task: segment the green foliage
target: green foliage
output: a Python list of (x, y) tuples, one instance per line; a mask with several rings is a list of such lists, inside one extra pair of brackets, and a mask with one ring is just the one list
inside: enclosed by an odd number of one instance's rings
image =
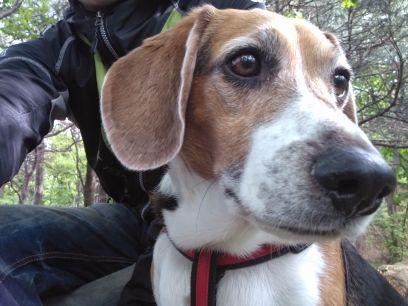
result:
[[(402, 189), (408, 190), (408, 149), (381, 148), (380, 152), (388, 162), (392, 165), (396, 166), (396, 171), (399, 188)], [(408, 197), (403, 198), (408, 200)]]
[(17, 13), (1, 21), (0, 26), (0, 49), (4, 49), (11, 44), (17, 43), (36, 38), (43, 32), (46, 27), (55, 23), (59, 17), (61, 7), (61, 1), (45, 0), (40, 1), (32, 0), (25, 0)]
[[(78, 155), (69, 131), (67, 131), (51, 138), (47, 146), (50, 151), (59, 152), (46, 155), (45, 164), (45, 171), (44, 194), (43, 203), (46, 205), (69, 205), (83, 203), (83, 194), (81, 190), (80, 181), (78, 179), (78, 175), (85, 176), (86, 170), (86, 159), (82, 142), (77, 143), (78, 149)], [(77, 167), (77, 161), (78, 163), (78, 170)]]
[[(408, 235), (406, 222), (407, 216), (406, 217), (407, 207), (407, 201), (401, 201), (397, 210), (395, 213), (391, 214), (388, 213), (386, 208), (384, 207), (381, 208), (375, 220), (375, 224), (380, 228), (384, 236), (386, 246), (390, 254), (392, 263), (400, 262), (405, 259), (408, 255)], [(406, 198), (408, 194), (406, 192), (405, 197)], [(398, 196), (400, 197), (401, 193)]]
[(285, 14), (284, 15), (291, 18), (303, 19), (305, 18), (302, 12), (298, 10), (292, 9), (292, 10), (285, 12)]
[(398, 150), (389, 148), (382, 148), (381, 153), (390, 164), (399, 164), (396, 170), (398, 183), (398, 187), (397, 191), (390, 200), (393, 204), (394, 211), (391, 212), (384, 207), (381, 209), (376, 218), (375, 223), (382, 231), (385, 238), (386, 245), (390, 253), (392, 262), (397, 262), (401, 261), (408, 256), (408, 232), (407, 228), (408, 201), (408, 149), (402, 149)]
[(342, 8), (347, 9), (353, 9), (357, 7), (358, 5), (358, 0), (342, 0), (341, 3)]
[[(75, 145), (73, 142), (71, 132), (72, 131), (68, 130), (45, 140), (46, 148), (44, 170), (44, 188), (42, 204), (47, 205), (65, 205), (70, 206), (76, 204), (78, 205), (83, 203), (83, 196), (81, 180), (85, 176), (86, 170), (86, 159), (82, 141), (78, 141)], [(9, 183), (4, 186), (3, 194), (0, 198), (0, 204), (15, 204), (19, 202), (18, 193), (15, 189), (19, 189), (24, 178), (24, 171), (21, 170), (13, 179), (12, 183)], [(30, 181), (29, 195), (26, 202), (28, 204), (33, 202), (34, 186), (33, 180)], [(61, 129), (61, 125), (57, 124), (55, 129)]]
[[(18, 176), (16, 176), (14, 181), (3, 186), (3, 188), (2, 192), (0, 196), (0, 205), (3, 204), (15, 204), (19, 203), (19, 201), (18, 192), (14, 189), (18, 187), (15, 186), (20, 186), (22, 178), (22, 175)], [(32, 190), (32, 185), (31, 183), (30, 190)], [(17, 181), (18, 183), (15, 182)]]

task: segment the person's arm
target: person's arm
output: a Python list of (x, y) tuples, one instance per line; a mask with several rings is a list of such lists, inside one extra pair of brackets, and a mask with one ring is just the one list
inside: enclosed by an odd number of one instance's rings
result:
[(28, 42), (12, 46), (0, 57), (0, 186), (11, 179), (18, 171), (26, 155), (39, 144), (52, 127), (53, 119), (62, 119), (66, 117), (67, 111), (66, 102), (67, 104), (68, 93), (65, 86), (57, 77), (58, 71), (69, 36), (63, 24), (60, 23), (46, 31), (41, 38)]

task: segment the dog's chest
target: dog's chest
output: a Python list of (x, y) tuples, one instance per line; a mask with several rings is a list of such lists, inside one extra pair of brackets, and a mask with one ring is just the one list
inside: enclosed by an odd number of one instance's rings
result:
[[(316, 246), (312, 246), (298, 255), (289, 254), (259, 265), (240, 269), (227, 271), (218, 284), (217, 295), (217, 305), (222, 306), (226, 305), (243, 306), (299, 305), (319, 305), (319, 276), (323, 268), (323, 263), (320, 252)], [(155, 245), (154, 260), (153, 288), (156, 301), (158, 305), (175, 306), (190, 305), (190, 284), (191, 262), (180, 254), (173, 246), (166, 235), (160, 235)]]

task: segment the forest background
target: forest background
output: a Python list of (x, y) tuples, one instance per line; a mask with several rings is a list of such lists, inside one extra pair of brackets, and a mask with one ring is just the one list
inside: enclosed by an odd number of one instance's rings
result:
[[(357, 99), (359, 123), (390, 164), (395, 168), (398, 178), (398, 186), (395, 192), (387, 198), (367, 233), (355, 242), (361, 253), (376, 266), (404, 261), (408, 259), (408, 113), (407, 90), (408, 26), (408, 0), (316, 0), (276, 0), (266, 2), (270, 10), (292, 17), (307, 19), (321, 28), (337, 35), (354, 70), (354, 88)], [(10, 182), (0, 188), (0, 204), (31, 204), (35, 205), (75, 207), (111, 201), (101, 187), (96, 176), (87, 163), (79, 130), (69, 120), (55, 123), (52, 131), (36, 149), (28, 155), (19, 172)], [(68, 0), (0, 0), (0, 52), (4, 51), (9, 45), (36, 38), (48, 27), (62, 17), (64, 8), (68, 5)]]

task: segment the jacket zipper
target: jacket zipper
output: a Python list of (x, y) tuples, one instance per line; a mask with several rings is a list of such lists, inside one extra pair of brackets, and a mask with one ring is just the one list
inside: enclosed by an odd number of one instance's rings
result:
[(95, 24), (96, 28), (99, 33), (101, 38), (102, 38), (104, 44), (114, 58), (118, 60), (119, 56), (109, 40), (105, 26), (105, 23), (103, 13), (99, 10), (96, 15), (96, 19)]

